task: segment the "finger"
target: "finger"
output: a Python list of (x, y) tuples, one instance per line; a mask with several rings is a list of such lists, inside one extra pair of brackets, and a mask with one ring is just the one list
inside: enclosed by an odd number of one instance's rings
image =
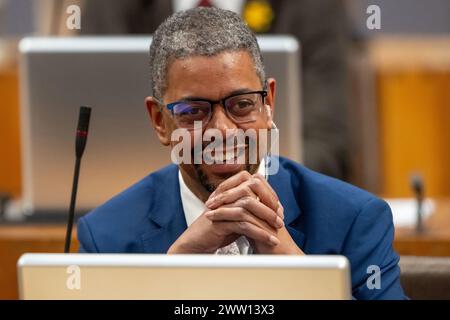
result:
[(252, 176), (252, 177), (261, 181), (263, 185), (265, 185), (269, 191), (272, 195), (273, 197), (278, 198), (277, 194), (276, 193), (268, 182), (266, 178), (264, 178), (261, 174), (257, 173)]
[(243, 198), (238, 201), (240, 206), (244, 208), (249, 212), (255, 216), (265, 221), (270, 225), (278, 229), (284, 227), (284, 222), (282, 217), (277, 212), (270, 208), (260, 201), (253, 198), (247, 197), (249, 198)]
[[(281, 204), (277, 194), (276, 193), (272, 188), (272, 187), (269, 183), (263, 176), (258, 173), (257, 173), (253, 175), (253, 179), (256, 179), (262, 186), (255, 184), (255, 187), (261, 188), (266, 192), (262, 195), (252, 188), (256, 193), (263, 203), (275, 210), (282, 219), (284, 219), (284, 215), (282, 210), (280, 210)], [(265, 194), (268, 198), (264, 198)]]
[(279, 208), (279, 202), (278, 198), (275, 193), (269, 185), (265, 183), (259, 178), (255, 177), (251, 177), (251, 178), (240, 185), (231, 189), (225, 191), (210, 199), (205, 203), (208, 208), (213, 209), (217, 208), (223, 204), (231, 203), (244, 196), (251, 196), (256, 195), (260, 201), (270, 208), (277, 212)]
[(273, 196), (278, 199), (278, 203), (277, 214), (282, 218), (280, 219), (284, 219), (284, 210), (283, 206), (282, 206), (277, 194), (270, 184), (269, 185), (269, 181), (260, 174), (258, 173), (257, 173), (252, 176), (255, 178), (261, 180), (262, 183), (266, 185), (269, 190), (271, 191)]
[(283, 219), (284, 219), (284, 208), (283, 208), (281, 203), (279, 200), (278, 196), (271, 186), (268, 182), (261, 174), (257, 173), (258, 174), (254, 174), (253, 177), (260, 180), (263, 184), (267, 186), (268, 190), (270, 190), (272, 194), (272, 196), (278, 200), (278, 206), (276, 210), (277, 214)]
[(242, 221), (255, 222), (260, 226), (259, 222), (265, 222), (265, 225), (277, 229), (282, 228), (284, 224), (283, 220), (272, 210), (265, 206), (257, 200), (253, 199), (249, 199), (247, 203), (240, 205), (238, 204), (244, 202), (242, 201), (235, 202), (237, 206), (231, 207), (221, 207), (217, 209), (205, 213), (206, 217), (212, 221)]
[(277, 211), (277, 215), (281, 217), (284, 221), (284, 208), (281, 203), (282, 202), (279, 202), (279, 206)]
[(252, 215), (264, 221), (269, 225), (277, 229), (282, 228), (284, 224), (283, 220), (272, 210), (257, 200), (252, 198), (243, 198), (233, 203), (210, 211), (205, 215), (211, 220), (218, 220), (222, 219), (225, 220), (232, 219), (236, 221), (240, 218), (244, 221), (246, 219), (245, 215)]
[[(228, 212), (231, 214), (223, 219), (216, 215), (210, 217), (215, 220), (211, 220), (211, 223), (215, 224), (229, 222), (247, 222), (252, 224), (259, 228), (263, 229), (273, 235), (277, 236), (277, 230), (269, 225), (264, 221), (250, 214), (244, 214), (243, 216), (241, 211), (235, 210), (235, 212)], [(228, 234), (226, 230), (224, 234)], [(231, 209), (236, 209), (235, 207)], [(227, 214), (229, 213), (224, 213)]]
[(218, 222), (221, 228), (224, 228), (227, 232), (232, 233), (243, 235), (258, 242), (262, 242), (272, 246), (276, 246), (280, 243), (279, 239), (269, 232), (249, 222), (245, 222), (239, 221), (241, 222)]
[(278, 197), (269, 184), (263, 179), (257, 176), (251, 178), (247, 183), (252, 191), (259, 197), (260, 201), (270, 208), (276, 212), (278, 210), (279, 202)]
[(209, 199), (213, 198), (217, 195), (225, 191), (235, 187), (239, 185), (245, 181), (251, 178), (251, 174), (247, 171), (246, 172), (245, 170), (238, 173), (222, 182), (210, 196)]
[(256, 199), (256, 195), (248, 185), (245, 183), (233, 188), (225, 191), (219, 194), (215, 197), (208, 200), (205, 204), (209, 209), (215, 209), (224, 204), (228, 204), (233, 203), (238, 200), (245, 197), (252, 197)]

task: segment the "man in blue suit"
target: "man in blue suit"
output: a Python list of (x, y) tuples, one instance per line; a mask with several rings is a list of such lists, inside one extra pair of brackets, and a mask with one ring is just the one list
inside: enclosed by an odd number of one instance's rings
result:
[[(152, 124), (160, 142), (172, 148), (172, 158), (176, 163), (153, 173), (79, 220), (78, 231), (81, 252), (118, 253), (138, 253), (297, 254), (340, 254), (346, 256), (351, 264), (353, 296), (358, 299), (398, 299), (404, 296), (399, 280), (398, 256), (392, 248), (394, 232), (391, 211), (385, 202), (364, 191), (340, 181), (315, 173), (288, 159), (266, 156), (270, 147), (258, 135), (246, 137), (244, 141), (236, 142), (235, 135), (239, 132), (271, 130), (274, 126), (272, 116), (275, 109), (275, 78), (266, 79), (259, 49), (254, 35), (235, 13), (213, 8), (198, 8), (174, 14), (156, 30), (150, 50), (150, 60), (153, 95), (145, 100)], [(174, 150), (179, 151), (179, 140), (173, 138), (181, 132), (184, 139), (190, 138), (187, 146), (174, 156)], [(208, 131), (222, 136), (211, 153), (212, 139), (203, 139)], [(274, 162), (278, 165), (268, 177), (268, 169)], [(257, 146), (256, 161), (251, 161), (254, 150), (251, 146)], [(378, 284), (371, 283), (372, 277), (378, 277)], [(203, 141), (195, 137), (200, 130)]]

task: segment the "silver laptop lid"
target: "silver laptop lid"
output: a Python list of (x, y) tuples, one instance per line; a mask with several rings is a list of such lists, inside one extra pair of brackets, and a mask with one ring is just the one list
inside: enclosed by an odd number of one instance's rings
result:
[(348, 259), (342, 256), (251, 255), (247, 256), (203, 255), (154, 255), (142, 254), (138, 255), (120, 254), (24, 254), (18, 262), (19, 289), (20, 299), (203, 299), (349, 299), (351, 295), (351, 285)]

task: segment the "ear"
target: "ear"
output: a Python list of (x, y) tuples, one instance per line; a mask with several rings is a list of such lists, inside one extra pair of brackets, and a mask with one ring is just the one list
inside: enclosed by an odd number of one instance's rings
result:
[(269, 116), (268, 114), (268, 127), (272, 127), (272, 122), (274, 115), (275, 102), (276, 84), (276, 80), (273, 78), (268, 78), (266, 82), (266, 85), (267, 95), (265, 99), (265, 105), (269, 106), (271, 111), (271, 115)]
[(161, 143), (166, 146), (170, 144), (170, 130), (168, 122), (169, 120), (162, 110), (160, 105), (154, 97), (149, 96), (145, 99), (146, 107), (150, 117), (151, 122), (156, 133)]

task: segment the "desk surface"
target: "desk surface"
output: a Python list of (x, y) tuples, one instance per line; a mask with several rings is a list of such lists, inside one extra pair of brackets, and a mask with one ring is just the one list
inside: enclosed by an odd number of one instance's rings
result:
[[(27, 252), (40, 253), (46, 253), (63, 252), (64, 246), (66, 227), (63, 225), (0, 225), (0, 299), (18, 299), (17, 282), (17, 274), (16, 265), (17, 261), (22, 254)], [(73, 239), (71, 247), (71, 252), (78, 252), (78, 241)], [(75, 227), (72, 234), (76, 234), (76, 229)]]
[[(30, 252), (62, 252), (64, 247), (65, 231), (66, 227), (63, 225), (0, 225), (0, 299), (8, 298), (13, 299), (17, 298), (16, 263), (18, 259), (23, 253)], [(397, 252), (401, 255), (450, 256), (450, 199), (436, 200), (436, 212), (428, 219), (424, 222), (425, 231), (419, 235), (413, 228), (398, 228), (396, 231), (394, 246)], [(78, 241), (74, 238), (71, 251), (76, 253), (78, 249)], [(76, 227), (72, 233), (76, 235)]]
[(413, 228), (397, 228), (395, 236), (394, 246), (398, 253), (402, 255), (435, 256), (446, 256), (450, 257), (450, 199), (436, 199), (436, 210), (428, 219), (424, 221), (424, 231), (420, 234)]

